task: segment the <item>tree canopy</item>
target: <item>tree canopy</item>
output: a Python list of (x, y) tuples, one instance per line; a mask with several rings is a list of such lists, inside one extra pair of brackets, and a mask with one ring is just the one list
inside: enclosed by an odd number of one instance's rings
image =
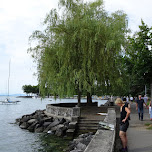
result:
[(22, 88), (23, 92), (27, 94), (33, 93), (34, 94), (39, 94), (39, 86), (37, 85), (38, 86), (27, 85), (23, 85)]
[(100, 92), (103, 94), (118, 94), (126, 88), (123, 87), (124, 83), (123, 80), (124, 75), (123, 70), (119, 63), (122, 50), (126, 42), (126, 35), (128, 31), (127, 26), (127, 15), (121, 11), (110, 14), (104, 10), (103, 0), (98, 0), (94, 2), (85, 2), (82, 0), (60, 0), (59, 3), (60, 13), (56, 9), (52, 9), (46, 17), (44, 21), (44, 31), (34, 31), (30, 38), (30, 42), (36, 41), (37, 45), (34, 47), (30, 47), (29, 50), (37, 62), (38, 66), (38, 78), (40, 86), (40, 90), (42, 94), (45, 94), (46, 89), (51, 91), (54, 95), (58, 95), (61, 97), (67, 95), (69, 96), (74, 94), (83, 93), (89, 93), (91, 96), (93, 92)]
[[(124, 57), (126, 67), (127, 67), (129, 73), (131, 78), (130, 85), (131, 85), (130, 89), (130, 93), (134, 94), (135, 95), (140, 94), (144, 94), (144, 88), (146, 84), (148, 88), (150, 88), (150, 84), (152, 84), (152, 43), (152, 27), (149, 28), (148, 25), (145, 24), (143, 20), (141, 20), (141, 24), (139, 27), (139, 31), (134, 34), (134, 35), (129, 37), (128, 42), (128, 46), (125, 58)], [(150, 95), (150, 92), (146, 92), (149, 93)]]

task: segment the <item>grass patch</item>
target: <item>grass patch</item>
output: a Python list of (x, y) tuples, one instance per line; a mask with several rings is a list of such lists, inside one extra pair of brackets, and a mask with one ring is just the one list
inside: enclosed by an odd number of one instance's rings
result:
[(151, 126), (146, 129), (152, 130), (152, 126)]
[(145, 126), (150, 126), (152, 124), (150, 123), (146, 123)]
[(152, 124), (151, 123), (147, 123), (144, 125), (148, 127), (146, 129), (152, 130)]

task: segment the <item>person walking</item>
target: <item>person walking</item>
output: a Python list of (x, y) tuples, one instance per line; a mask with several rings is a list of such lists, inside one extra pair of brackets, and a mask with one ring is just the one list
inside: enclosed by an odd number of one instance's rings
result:
[(145, 94), (144, 98), (143, 98), (145, 103), (147, 104), (148, 98)]
[(150, 120), (152, 120), (152, 110), (151, 105), (152, 107), (152, 102), (150, 100), (149, 107)]
[(126, 98), (126, 102), (130, 103), (129, 102), (129, 97), (127, 96)]
[(133, 97), (131, 95), (130, 100), (132, 104), (133, 102)]
[(119, 135), (121, 139), (123, 147), (120, 149), (120, 152), (128, 152), (127, 144), (128, 140), (127, 141), (127, 136), (126, 132), (129, 126), (129, 122), (128, 117), (129, 119), (130, 113), (131, 113), (129, 108), (127, 107), (126, 106), (124, 102), (123, 102), (121, 98), (117, 98), (115, 102), (115, 104), (119, 106), (120, 108), (120, 128)]
[(142, 96), (140, 95), (139, 94), (138, 99), (136, 103), (136, 110), (138, 110), (138, 112), (139, 120), (143, 121), (144, 105), (143, 107), (144, 103), (147, 108), (146, 102), (145, 104), (144, 100), (140, 97)]

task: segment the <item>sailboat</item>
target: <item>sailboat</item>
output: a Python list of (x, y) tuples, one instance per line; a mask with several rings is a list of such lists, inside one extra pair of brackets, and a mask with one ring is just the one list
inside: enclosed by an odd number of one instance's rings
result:
[(9, 69), (8, 82), (8, 96), (4, 101), (0, 101), (2, 104), (16, 104), (21, 101), (14, 101), (10, 100), (9, 95), (9, 88), (10, 74), (10, 69), (11, 59), (9, 62)]

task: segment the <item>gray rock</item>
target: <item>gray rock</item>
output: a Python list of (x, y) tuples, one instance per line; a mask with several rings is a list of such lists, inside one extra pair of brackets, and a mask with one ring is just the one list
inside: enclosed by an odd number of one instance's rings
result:
[(38, 128), (41, 127), (39, 123), (37, 123), (35, 127), (36, 130)]
[(32, 124), (32, 123), (36, 122), (36, 119), (30, 119), (29, 121), (28, 119), (28, 124)]
[(92, 138), (85, 138), (80, 142), (83, 144), (87, 146), (90, 142)]
[(28, 123), (24, 122), (19, 126), (21, 129), (27, 129), (29, 127)]
[[(34, 132), (35, 127), (36, 129), (37, 122), (34, 123), (27, 128), (30, 132)], [(37, 128), (38, 128), (38, 127), (37, 126)]]
[(28, 115), (24, 115), (21, 120), (23, 122), (28, 122), (26, 121), (30, 120), (30, 116)]
[(51, 123), (48, 127), (49, 127), (49, 131), (52, 127), (59, 125), (59, 120), (57, 118), (55, 121)]
[(51, 129), (47, 128), (49, 127), (45, 128), (43, 132), (46, 133)]
[(56, 136), (63, 136), (65, 133), (66, 128), (67, 129), (63, 124), (59, 124), (61, 125), (58, 125), (55, 133)]
[(44, 117), (44, 122), (53, 122), (53, 117), (49, 117), (49, 119), (47, 116), (45, 119)]
[(73, 149), (77, 146), (73, 143), (69, 145), (68, 150), (69, 151), (75, 150)]
[(86, 145), (82, 144), (83, 143), (78, 143), (76, 146), (77, 149), (84, 151), (86, 149)]
[(69, 122), (65, 122), (63, 123), (65, 127), (69, 128)]
[(46, 128), (48, 126), (53, 122), (44, 122), (43, 126)]
[(85, 139), (81, 138), (76, 138), (78, 139), (74, 139), (73, 142), (76, 146), (78, 143), (83, 141)]
[(40, 133), (44, 131), (44, 128), (43, 127), (39, 127), (35, 129), (36, 134), (37, 133)]
[(51, 130), (55, 135), (56, 129), (57, 131), (57, 126), (53, 127), (52, 126)]
[(67, 121), (63, 118), (59, 120), (59, 124), (62, 124)]

